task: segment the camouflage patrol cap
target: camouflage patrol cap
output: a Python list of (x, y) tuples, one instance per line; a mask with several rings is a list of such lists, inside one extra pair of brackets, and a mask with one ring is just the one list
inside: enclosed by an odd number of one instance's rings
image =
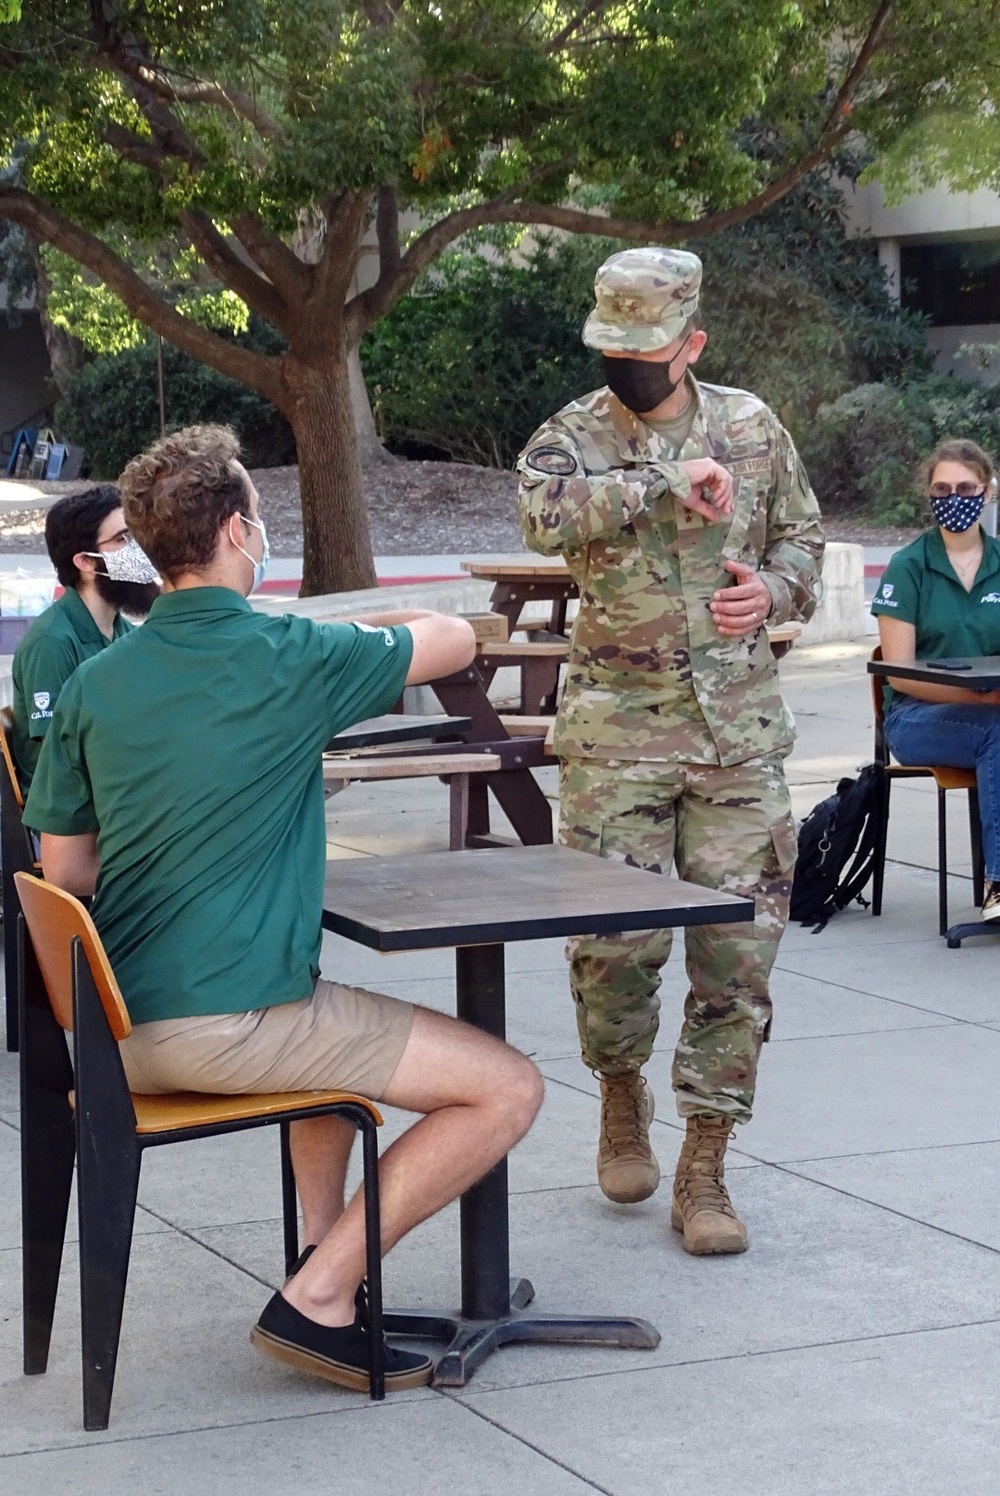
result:
[(663, 349), (679, 337), (688, 319), (697, 311), (702, 272), (701, 259), (689, 252), (661, 247), (629, 249), (612, 255), (600, 266), (595, 277), (596, 307), (585, 322), (583, 342), (594, 349), (645, 352)]

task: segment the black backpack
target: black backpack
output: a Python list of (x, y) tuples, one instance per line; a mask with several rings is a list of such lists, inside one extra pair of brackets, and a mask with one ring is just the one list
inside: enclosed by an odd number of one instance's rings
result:
[(879, 810), (879, 769), (873, 764), (862, 768), (857, 779), (842, 778), (835, 793), (815, 806), (801, 825), (798, 837), (798, 852), (790, 903), (790, 919), (813, 925), (817, 934), (834, 914), (855, 899), (868, 908), (862, 894), (874, 870)]

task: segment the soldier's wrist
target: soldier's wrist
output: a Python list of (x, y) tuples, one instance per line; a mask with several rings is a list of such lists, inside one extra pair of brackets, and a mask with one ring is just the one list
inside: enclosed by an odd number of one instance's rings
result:
[(770, 606), (765, 616), (765, 620), (777, 624), (786, 622), (790, 613), (790, 597), (786, 586), (782, 579), (765, 572), (759, 572), (758, 575), (767, 589), (770, 599)]

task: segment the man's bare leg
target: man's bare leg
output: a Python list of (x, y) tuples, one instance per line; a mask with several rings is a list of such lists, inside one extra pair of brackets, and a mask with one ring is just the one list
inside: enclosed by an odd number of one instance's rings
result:
[[(445, 1206), (493, 1167), (526, 1134), (542, 1102), (542, 1079), (532, 1063), (506, 1044), (454, 1019), (418, 1007), (406, 1049), (381, 1102), (426, 1115), (392, 1145), (380, 1159), (382, 1252), (390, 1250), (409, 1230)], [(331, 1327), (351, 1324), (355, 1315), (354, 1296), (365, 1272), (364, 1207), (360, 1190), (301, 1270), (282, 1290), (284, 1297), (305, 1317)], [(309, 1180), (300, 1182), (307, 1196), (318, 1197), (322, 1183)]]
[(356, 1134), (354, 1125), (342, 1117), (328, 1116), (292, 1122), (289, 1132), (290, 1149), (296, 1185), (302, 1212), (302, 1246), (317, 1244), (332, 1228), (345, 1210), (345, 1184), (351, 1150)]

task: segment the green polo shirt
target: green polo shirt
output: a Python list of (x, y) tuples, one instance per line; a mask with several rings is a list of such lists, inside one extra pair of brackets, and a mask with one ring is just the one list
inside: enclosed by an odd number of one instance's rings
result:
[(410, 631), (256, 614), (242, 596), (224, 587), (168, 592), (157, 599), (146, 622), (107, 654), (86, 662), (65, 686), (41, 754), (24, 818), (36, 830), (67, 836), (95, 831), (101, 867), (92, 910), (133, 1022), (247, 1011), (301, 999), (311, 994), (318, 973), (326, 849), (321, 751), (333, 735), (360, 720), (389, 710), (400, 695), (413, 651)]
[[(933, 528), (896, 553), (887, 566), (870, 608), (873, 615), (892, 617), (914, 625), (916, 632), (915, 654), (917, 659), (956, 658), (1000, 655), (1000, 541), (983, 532), (983, 555), (972, 587), (967, 593), (950, 563), (939, 528)], [(886, 686), (886, 708), (902, 693)]]
[(17, 646), (12, 663), (13, 704), (13, 752), (23, 791), (28, 790), (61, 688), (81, 663), (95, 655), (132, 630), (132, 625), (120, 614), (116, 617), (112, 639), (107, 639), (75, 589), (69, 587), (28, 629)]

